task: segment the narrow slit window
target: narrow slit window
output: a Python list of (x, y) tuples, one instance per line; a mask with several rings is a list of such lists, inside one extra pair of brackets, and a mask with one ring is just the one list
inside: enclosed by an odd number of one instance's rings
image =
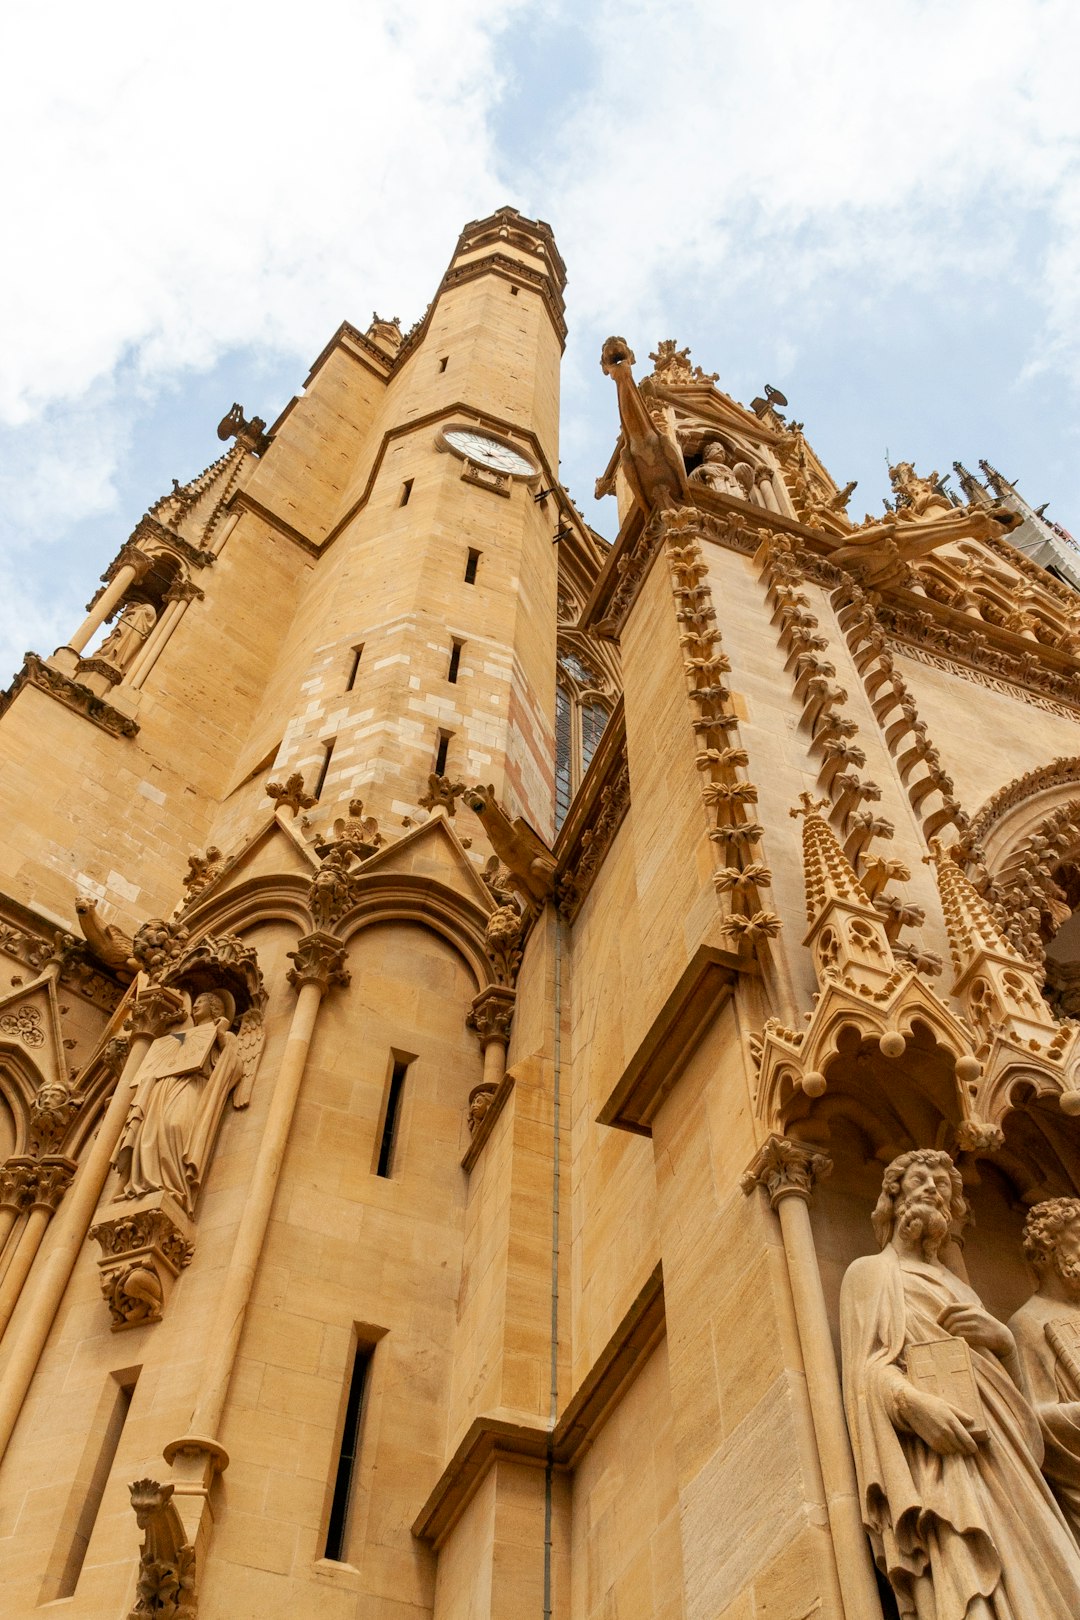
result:
[(47, 1570), (39, 1603), (45, 1603), (71, 1597), (75, 1594), (90, 1541), (113, 1466), (129, 1410), (139, 1368), (120, 1374), (110, 1374), (96, 1412), (62, 1520), (60, 1532)]
[(352, 648), (351, 661), (346, 686), (346, 691), (354, 690), (356, 683), (363, 650), (363, 643)]
[(410, 478), (404, 480), (399, 504), (403, 507), (409, 503), (414, 480)]
[(324, 758), (321, 764), (313, 795), (316, 799), (320, 798), (328, 773), (334, 749), (336, 738), (325, 744)]
[(464, 578), (466, 583), (472, 584), (475, 583), (480, 555), (480, 551), (475, 549), (469, 549), (468, 554)]
[(372, 1356), (372, 1346), (358, 1342), (355, 1352), (351, 1372), (324, 1554), (325, 1559), (339, 1562), (344, 1560), (350, 1503), (358, 1458), (364, 1399)]
[(440, 731), (435, 764), (435, 774), (439, 776), (445, 775), (448, 749), (452, 734), (444, 731)]
[(445, 372), (448, 364), (448, 356), (440, 357), (439, 364), (439, 372)]
[(447, 675), (448, 682), (456, 684), (458, 680), (461, 653), (464, 643), (455, 639), (452, 643)]
[(391, 1177), (395, 1143), (400, 1117), (402, 1098), (409, 1063), (409, 1059), (395, 1057), (387, 1090), (376, 1175), (385, 1178)]

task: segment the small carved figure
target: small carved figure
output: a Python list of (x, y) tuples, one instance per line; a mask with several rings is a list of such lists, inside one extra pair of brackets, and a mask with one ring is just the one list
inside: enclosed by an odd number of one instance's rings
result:
[(1056, 1198), (1034, 1205), (1026, 1219), (1023, 1232), (1023, 1250), (1038, 1279), (1036, 1291), (1009, 1322), (1044, 1436), (1046, 1451), (1043, 1467), (1074, 1533), (1080, 1541), (1080, 1198)]
[(136, 932), (132, 941), (130, 956), (127, 965), (133, 972), (140, 971), (152, 979), (159, 979), (166, 969), (177, 957), (187, 936), (186, 931), (175, 924), (159, 917), (148, 919)]
[(935, 510), (947, 513), (953, 510), (951, 502), (940, 488), (940, 475), (936, 470), (926, 478), (918, 476), (912, 463), (902, 462), (889, 468), (890, 481), (897, 496), (897, 515), (908, 520), (922, 518), (924, 514)]
[(204, 1175), (225, 1101), (234, 1093), (234, 1107), (245, 1106), (247, 1093), (238, 1091), (244, 1068), (239, 1039), (229, 1030), (234, 1016), (233, 998), (227, 991), (217, 990), (198, 995), (184, 1024), (154, 1040), (132, 1082), (132, 1099), (114, 1163), (122, 1181), (118, 1198), (132, 1198), (156, 1191), (170, 1192), (190, 1215)]
[(187, 893), (187, 900), (191, 901), (211, 885), (220, 874), (224, 864), (222, 853), (218, 846), (210, 845), (204, 855), (192, 854), (188, 859), (189, 874), (183, 879), (183, 885)]
[(347, 817), (334, 819), (334, 841), (337, 846), (351, 850), (361, 861), (374, 853), (384, 842), (376, 817), (363, 815), (363, 799), (356, 797), (349, 800)]
[(172, 1483), (161, 1484), (149, 1479), (139, 1479), (128, 1487), (138, 1527), (144, 1533), (135, 1602), (127, 1620), (197, 1620), (195, 1551), (187, 1541), (182, 1521), (172, 1499), (174, 1488)]
[(31, 1105), (29, 1129), (30, 1150), (36, 1156), (57, 1154), (70, 1123), (78, 1110), (78, 1103), (64, 1081), (48, 1080), (40, 1087)]
[(309, 907), (316, 930), (325, 931), (343, 914), (350, 904), (352, 890), (348, 875), (351, 853), (347, 847), (339, 845), (329, 852), (312, 882), (309, 892)]
[(98, 649), (91, 655), (93, 659), (109, 664), (116, 670), (123, 671), (130, 665), (157, 621), (156, 609), (148, 602), (130, 602), (125, 607), (120, 617)]
[(266, 425), (265, 420), (255, 415), (249, 420), (245, 419), (243, 406), (235, 402), (218, 425), (217, 435), (220, 440), (226, 441), (230, 438), (235, 438), (239, 446), (261, 455), (269, 446), (269, 438), (265, 431)]
[[(726, 447), (718, 441), (713, 441), (704, 447), (702, 463), (689, 474), (689, 482), (698, 482), (719, 493), (742, 499), (749, 499), (746, 485), (737, 478)], [(738, 464), (749, 473), (749, 485), (753, 485), (753, 474), (747, 463), (743, 462)]]
[(1016, 1347), (1008, 1328), (986, 1312), (976, 1294), (938, 1258), (952, 1231), (967, 1215), (960, 1176), (947, 1153), (915, 1149), (889, 1164), (873, 1219), (882, 1252), (855, 1260), (844, 1277), (840, 1305), (845, 1399), (865, 1522), (879, 1567), (889, 1578), (905, 1620), (1007, 1620), (1038, 1615), (1040, 1620), (1069, 1620), (1080, 1612), (1080, 1551), (1041, 1472), (1042, 1441), (1038, 1420), (1023, 1392)]
[(474, 1133), (488, 1112), (496, 1087), (490, 1083), (482, 1083), (470, 1090), (467, 1112), (467, 1124), (470, 1135)]

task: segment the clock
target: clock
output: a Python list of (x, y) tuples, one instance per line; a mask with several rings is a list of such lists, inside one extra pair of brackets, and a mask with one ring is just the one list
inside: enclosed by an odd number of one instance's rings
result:
[(511, 446), (484, 433), (464, 428), (450, 428), (443, 433), (442, 438), (446, 447), (460, 456), (493, 470), (519, 478), (531, 478), (536, 476), (538, 470), (533, 463)]

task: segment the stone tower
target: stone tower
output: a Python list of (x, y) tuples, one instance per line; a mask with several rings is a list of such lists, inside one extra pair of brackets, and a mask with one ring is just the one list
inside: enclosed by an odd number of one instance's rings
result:
[(586, 526), (557, 477), (564, 269), (549, 228), (504, 208), (466, 228), (423, 320), (340, 327), (274, 425), (233, 408), (218, 427), (225, 455), (152, 507), (117, 554), (69, 645), (25, 661), (0, 709), (0, 1552), (6, 1614), (62, 1600), (72, 1617), (276, 1615), (716, 1617), (922, 1617), (974, 1567), (953, 1502), (979, 1506), (982, 1475), (932, 1504), (947, 1533), (898, 1553), (890, 1491), (874, 1480), (861, 1414), (877, 1398), (852, 1347), (852, 1285), (878, 1247), (869, 1220), (888, 1163), (898, 1209), (910, 1175), (951, 1189), (950, 1215), (924, 1268), (938, 1287), (974, 1289), (980, 1325), (882, 1349), (894, 1395), (874, 1443), (899, 1445), (918, 1480), (917, 1365), (946, 1345), (957, 1408), (956, 1364), (1033, 1399), (1049, 1311), (1050, 1382), (1027, 1421), (1054, 1438), (1044, 1463), (1019, 1445), (1047, 1586), (1034, 1589), (998, 1506), (980, 1531), (974, 1615), (1066, 1614), (1080, 1565), (1070, 1526), (1068, 1399), (1080, 1400), (1080, 1310), (1050, 1253), (1080, 1211), (1080, 927), (1079, 604), (1066, 569), (1009, 537), (1037, 517), (1013, 490), (963, 474), (965, 502), (900, 462), (887, 517), (855, 525), (848, 500), (773, 390), (743, 407), (669, 339), (639, 382), (624, 339), (603, 346), (618, 438), (597, 490), (617, 498), (620, 533), (610, 547)]

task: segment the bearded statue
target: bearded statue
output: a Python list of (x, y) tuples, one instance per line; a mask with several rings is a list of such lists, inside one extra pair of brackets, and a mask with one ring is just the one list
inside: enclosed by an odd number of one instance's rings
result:
[(1080, 1198), (1063, 1197), (1040, 1202), (1029, 1211), (1023, 1231), (1023, 1249), (1038, 1281), (1036, 1290), (1009, 1322), (1043, 1432), (1046, 1450), (1044, 1471), (1075, 1534), (1080, 1541)]
[(840, 1295), (844, 1395), (865, 1523), (879, 1568), (889, 1579), (903, 1620), (1065, 1620), (1080, 1614), (1080, 1550), (1041, 1471), (1044, 1441), (1038, 1417), (1023, 1392), (1020, 1363), (1011, 1331), (986, 1311), (974, 1291), (941, 1261), (941, 1252), (968, 1212), (959, 1174), (945, 1152), (917, 1149), (894, 1160), (887, 1168), (873, 1221), (881, 1252), (858, 1259), (848, 1268)]

